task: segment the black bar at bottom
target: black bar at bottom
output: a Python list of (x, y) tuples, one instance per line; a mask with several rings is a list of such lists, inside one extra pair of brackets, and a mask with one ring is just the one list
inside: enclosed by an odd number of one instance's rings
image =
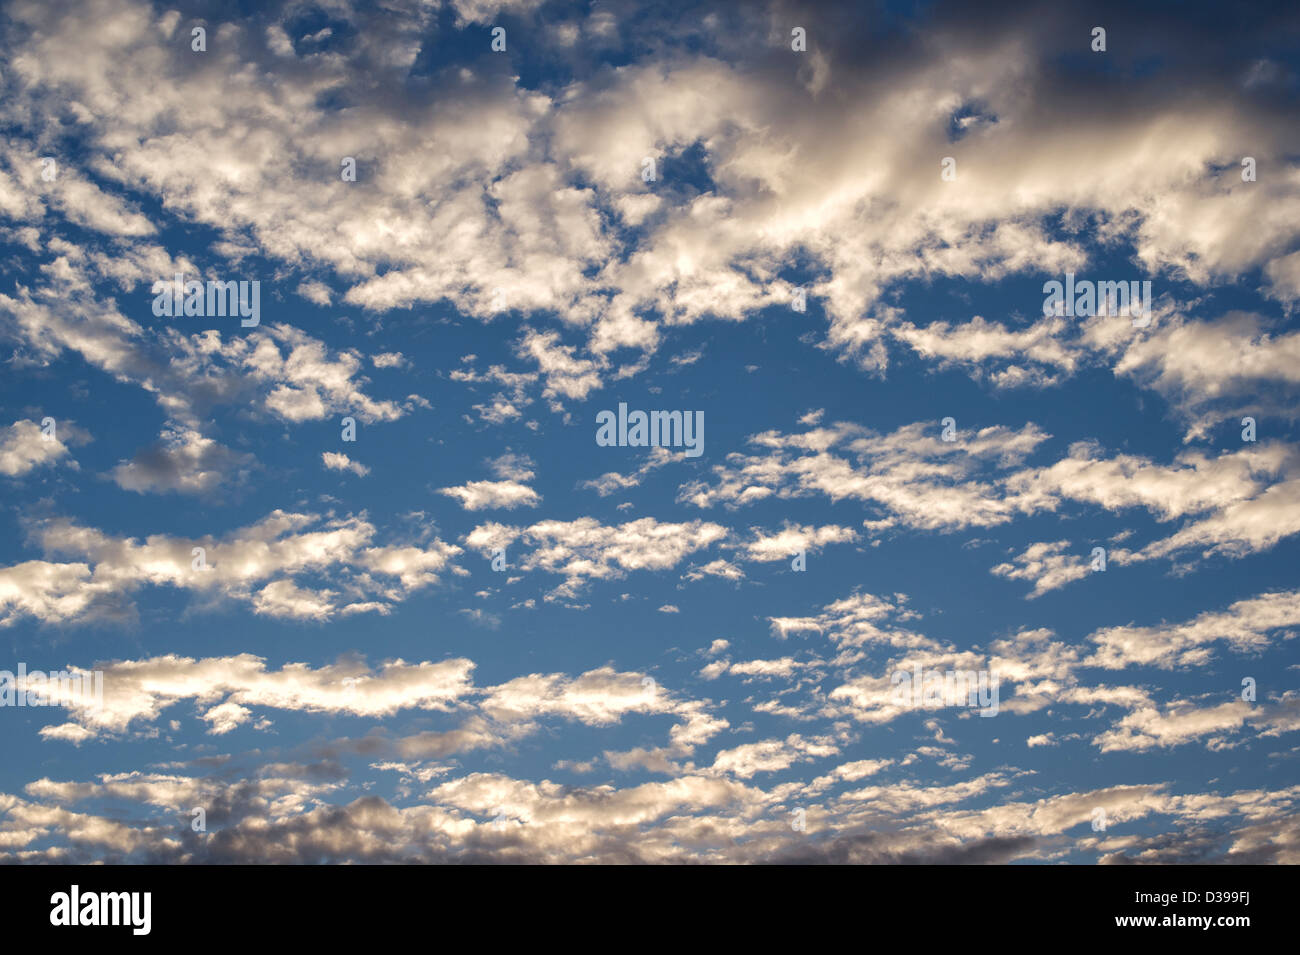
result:
[(206, 943), (249, 940), (338, 943), (349, 938), (365, 939), (426, 928), (439, 948), (453, 940), (436, 926), (485, 933), (483, 943), (499, 944), (503, 936), (537, 937), (538, 933), (606, 926), (589, 941), (608, 940), (612, 924), (653, 944), (654, 939), (729, 937), (848, 924), (862, 940), (921, 932), (939, 947), (986, 933), (1000, 940), (1043, 938), (1044, 929), (1058, 939), (1118, 939), (1185, 944), (1195, 937), (1217, 945), (1271, 936), (1287, 927), (1293, 870), (1285, 866), (1074, 867), (1068, 866), (932, 867), (767, 867), (755, 873), (732, 867), (710, 875), (700, 867), (604, 872), (575, 867), (566, 874), (519, 867), (102, 867), (0, 866), (0, 909), (10, 938), (112, 937), (129, 946), (200, 939)]

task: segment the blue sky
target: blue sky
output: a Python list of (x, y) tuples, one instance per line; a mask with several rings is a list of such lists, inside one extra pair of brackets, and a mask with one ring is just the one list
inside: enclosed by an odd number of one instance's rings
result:
[[(0, 179), (0, 478), (6, 501), (0, 556), (0, 669), (101, 671), (103, 700), (0, 709), (9, 756), (0, 767), (0, 856), (17, 861), (1297, 862), (1300, 461), (1296, 421), (1300, 376), (1296, 15), (1278, 4), (1247, 20), (1101, 6), (1081, 16), (1023, 7), (726, 5), (558, 4), (531, 0), (176, 8), (107, 0), (97, 5), (14, 3), (5, 11)], [(597, 445), (596, 414), (627, 408), (703, 413), (703, 452)], [(227, 315), (155, 316), (153, 285), (185, 278), (260, 283), (257, 326)], [(1147, 315), (1045, 316), (1043, 284), (1077, 279), (1152, 283)], [(999, 708), (899, 703), (890, 676), (913, 668), (996, 677)]]

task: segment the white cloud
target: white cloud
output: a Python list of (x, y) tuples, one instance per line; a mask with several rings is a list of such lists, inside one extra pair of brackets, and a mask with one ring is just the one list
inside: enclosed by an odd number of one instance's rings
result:
[[(74, 562), (29, 561), (0, 568), (0, 626), (10, 625), (25, 615), (60, 623), (129, 618), (134, 612), (127, 596), (145, 586), (170, 586), (190, 591), (200, 598), (220, 598), (249, 604), (255, 612), (278, 616), (325, 618), (349, 607), (381, 609), (423, 587), (436, 584), (462, 549), (436, 540), (422, 546), (398, 543), (375, 545), (376, 528), (362, 518), (350, 517), (322, 521), (318, 515), (275, 511), (259, 522), (217, 538), (186, 539), (154, 534), (145, 539), (118, 538), (60, 517), (31, 524), (30, 536), (47, 555), (63, 554), (81, 559)], [(294, 580), (299, 575), (336, 577), (338, 588), (306, 589)], [(339, 602), (345, 593), (373, 598)]]
[(370, 469), (364, 465), (351, 460), (348, 455), (336, 452), (322, 452), (322, 461), (325, 467), (331, 470), (350, 471), (358, 476), (363, 477), (370, 473)]
[(727, 528), (709, 522), (664, 523), (648, 517), (608, 527), (588, 516), (571, 521), (547, 520), (523, 528), (497, 524), (479, 525), (464, 540), (469, 549), (487, 553), (493, 548), (522, 545), (524, 552), (520, 557), (513, 548), (511, 562), (527, 572), (538, 569), (565, 576), (567, 582), (556, 590), (557, 595), (570, 597), (588, 579), (616, 579), (632, 571), (670, 569), (685, 557), (725, 539)]
[[(37, 422), (19, 419), (6, 428), (0, 428), (0, 474), (9, 477), (18, 477), (70, 454), (69, 444), (80, 444), (90, 440), (88, 433), (69, 422), (54, 422), (53, 431), (47, 434)], [(71, 460), (70, 465), (75, 470), (78, 464)]]
[(786, 560), (806, 550), (817, 551), (829, 544), (853, 542), (858, 539), (854, 529), (833, 525), (819, 527), (798, 525), (787, 522), (782, 530), (770, 534), (758, 528), (753, 529), (753, 538), (742, 545), (748, 559), (763, 562)]
[(537, 507), (542, 498), (531, 488), (517, 481), (472, 481), (462, 486), (440, 488), (439, 493), (458, 500), (466, 511), (475, 511), (487, 509), (513, 509), (517, 507)]
[(174, 491), (185, 494), (205, 494), (228, 482), (237, 482), (246, 478), (254, 462), (251, 455), (235, 452), (196, 431), (187, 429), (167, 429), (162, 434), (158, 443), (137, 453), (131, 460), (121, 462), (110, 472), (113, 479), (121, 489), (142, 493)]
[(1010, 561), (999, 564), (989, 569), (992, 574), (1014, 580), (1032, 581), (1035, 587), (1027, 597), (1031, 599), (1087, 576), (1091, 568), (1090, 560), (1082, 555), (1069, 552), (1071, 545), (1067, 539), (1053, 542), (1041, 542), (1032, 544)]
[(1300, 591), (1283, 591), (1263, 594), (1234, 602), (1224, 611), (1206, 611), (1187, 621), (1146, 626), (1123, 626), (1103, 628), (1090, 635), (1089, 640), (1097, 645), (1088, 665), (1111, 669), (1133, 666), (1155, 666), (1167, 669), (1203, 665), (1213, 658), (1213, 646), (1221, 641), (1237, 653), (1254, 653), (1265, 649), (1276, 639), (1289, 633), (1289, 628), (1300, 626)]

